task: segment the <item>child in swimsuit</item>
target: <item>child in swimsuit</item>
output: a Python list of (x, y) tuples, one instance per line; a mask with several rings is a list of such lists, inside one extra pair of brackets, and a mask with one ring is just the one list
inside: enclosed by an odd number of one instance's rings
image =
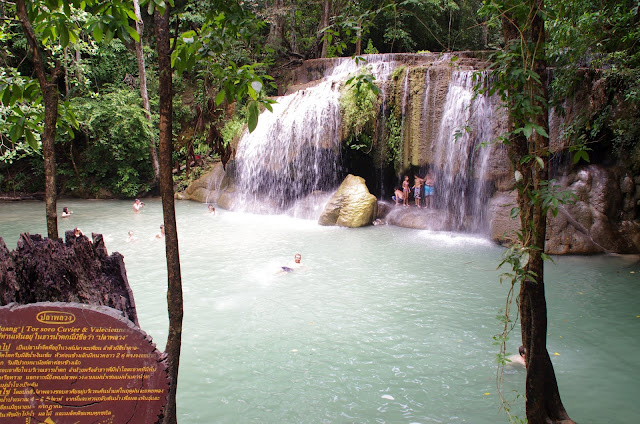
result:
[(413, 185), (415, 203), (418, 208), (421, 208), (420, 201), (422, 188), (421, 190), (423, 180), (421, 178), (417, 177), (414, 176), (414, 187)]
[(405, 175), (402, 185), (403, 193), (404, 197), (403, 198), (403, 206), (409, 206), (408, 200), (409, 198), (410, 188), (409, 177)]

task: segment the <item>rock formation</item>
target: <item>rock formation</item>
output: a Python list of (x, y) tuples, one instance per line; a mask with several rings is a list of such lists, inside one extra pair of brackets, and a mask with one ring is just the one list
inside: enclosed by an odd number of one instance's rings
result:
[(319, 225), (329, 226), (333, 225), (356, 228), (372, 224), (377, 215), (377, 200), (375, 196), (370, 194), (363, 178), (352, 175), (348, 175), (338, 189), (330, 199), (318, 221)]
[(93, 244), (84, 234), (76, 237), (73, 231), (66, 231), (64, 244), (61, 240), (53, 240), (37, 235), (22, 234), (18, 241), (17, 250), (10, 252), (0, 237), (0, 305), (6, 305), (13, 302), (21, 304), (41, 302), (72, 302), (107, 306), (122, 311), (127, 318), (138, 325), (137, 315), (133, 295), (127, 279), (123, 258), (119, 253), (108, 254), (101, 234), (93, 234)]
[[(484, 52), (458, 52), (445, 54), (389, 54), (365, 56), (382, 92), (383, 101), (370, 150), (365, 158), (337, 165), (328, 162), (329, 154), (323, 153), (314, 161), (302, 161), (300, 146), (308, 144), (325, 125), (331, 134), (341, 134), (334, 104), (330, 102), (327, 111), (301, 108), (302, 104), (316, 105), (314, 86), (319, 86), (324, 79), (331, 78), (331, 85), (321, 92), (325, 95), (343, 82), (335, 76), (354, 72), (353, 60), (347, 58), (308, 60), (293, 72), (284, 94), (297, 93), (293, 102), (288, 96), (285, 103), (295, 105), (281, 116), (271, 116), (272, 130), (262, 142), (281, 147), (286, 154), (257, 153), (247, 162), (252, 166), (263, 157), (269, 171), (276, 164), (285, 171), (282, 175), (268, 172), (256, 173), (245, 182), (231, 170), (225, 178), (218, 169), (213, 177), (204, 177), (179, 196), (203, 202), (216, 201), (222, 208), (237, 209), (240, 197), (252, 190), (251, 199), (263, 198), (258, 202), (244, 200), (244, 204), (255, 204), (253, 211), (259, 213), (281, 213), (312, 192), (332, 190), (344, 171), (365, 178), (372, 193), (389, 198), (392, 186), (399, 185), (403, 175), (423, 176), (427, 169), (433, 170), (437, 177), (434, 201), (437, 212), (391, 208), (380, 215), (391, 224), (413, 228), (473, 232), (487, 235), (497, 242), (506, 244), (514, 240), (519, 221), (511, 219), (510, 212), (515, 205), (514, 177), (502, 144), (490, 142), (505, 132), (506, 118), (497, 98), (473, 95), (473, 87), (487, 65)], [(547, 248), (551, 254), (587, 254), (603, 252), (631, 253), (640, 251), (640, 178), (614, 160), (612, 155), (599, 148), (590, 165), (571, 164), (565, 139), (563, 120), (552, 112), (550, 116), (551, 177), (556, 180), (560, 190), (573, 191), (577, 201), (560, 208), (557, 216), (549, 216)], [(593, 82), (584, 92), (567, 101), (564, 108), (567, 117), (580, 115), (600, 95)], [(320, 222), (337, 223), (342, 208), (331, 201)], [(319, 118), (303, 123), (286, 124), (293, 115)], [(390, 125), (393, 120), (399, 140), (392, 143)], [(316, 147), (307, 151), (316, 154), (323, 149)], [(278, 185), (287, 189), (273, 192), (272, 188)], [(327, 174), (335, 175), (337, 180), (331, 181)], [(325, 174), (312, 175), (317, 169)]]

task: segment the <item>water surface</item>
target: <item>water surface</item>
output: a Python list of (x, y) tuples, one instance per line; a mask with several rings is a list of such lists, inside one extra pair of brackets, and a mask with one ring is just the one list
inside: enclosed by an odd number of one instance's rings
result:
[[(386, 226), (351, 229), (318, 226), (315, 222), (287, 217), (240, 214), (218, 209), (216, 216), (209, 215), (204, 205), (191, 202), (176, 203), (185, 304), (183, 343), (178, 394), (178, 410), (180, 423), (488, 423), (509, 421), (499, 410), (495, 382), (495, 352), (491, 337), (500, 331), (496, 317), (504, 303), (506, 287), (499, 285), (496, 267), (503, 249), (482, 238), (455, 233), (439, 233)], [(635, 422), (640, 413), (637, 400), (638, 356), (640, 349), (640, 265), (626, 257), (598, 256), (594, 257), (558, 257), (546, 269), (549, 328), (548, 344), (565, 406), (574, 420), (581, 423)], [(145, 199), (146, 207), (136, 215), (127, 201), (60, 201), (58, 207), (69, 206), (73, 217), (59, 220), (60, 233), (78, 226), (86, 233), (103, 233), (108, 251), (123, 253), (142, 328), (151, 335), (162, 351), (167, 338), (166, 271), (163, 242), (154, 238), (162, 221), (160, 201)], [(46, 233), (42, 202), (0, 203), (0, 235), (13, 250), (20, 232)], [(510, 367), (504, 377), (506, 394), (523, 393), (524, 370)], [(277, 273), (281, 266), (291, 262), (296, 251), (301, 253), (305, 267), (292, 273)], [(517, 352), (519, 334), (514, 334), (509, 346), (511, 352)], [(127, 242), (127, 230), (133, 230), (138, 240)], [(513, 411), (523, 417), (521, 403)]]

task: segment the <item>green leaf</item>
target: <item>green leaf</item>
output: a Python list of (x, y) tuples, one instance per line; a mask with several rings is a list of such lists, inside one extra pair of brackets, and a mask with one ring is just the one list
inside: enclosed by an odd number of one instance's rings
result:
[(256, 80), (251, 82), (251, 86), (255, 91), (256, 93), (260, 93), (263, 87), (263, 84), (259, 81)]
[(2, 97), (2, 103), (5, 105), (11, 105), (11, 91), (8, 86), (4, 90)]
[(511, 219), (516, 219), (518, 216), (520, 212), (520, 208), (518, 207), (513, 207), (510, 212), (510, 215)]
[(573, 164), (574, 164), (578, 163), (582, 158), (585, 162), (590, 163), (590, 159), (588, 153), (584, 150), (577, 150), (573, 157)]
[(59, 30), (60, 36), (59, 42), (62, 48), (66, 48), (68, 46), (69, 42), (69, 34), (68, 30), (65, 26), (61, 26)]
[(148, 15), (153, 16), (155, 5), (153, 1), (149, 1), (147, 11)]
[(253, 132), (257, 126), (259, 112), (257, 106), (255, 102), (252, 102), (249, 106), (248, 126), (249, 132)]
[(250, 84), (248, 87), (247, 85), (247, 92), (248, 94), (253, 100), (257, 100), (257, 94), (256, 92)]
[(535, 157), (535, 158), (537, 162), (541, 169), (544, 169), (544, 162), (542, 158), (538, 156)]
[(224, 100), (225, 98), (225, 92), (224, 90), (220, 90), (216, 96), (215, 101), (217, 106), (220, 106)]
[(12, 141), (16, 143), (19, 141), (22, 136), (24, 131), (24, 127), (19, 124), (15, 124), (12, 128), (10, 132), (10, 136)]
[(93, 31), (93, 35), (94, 39), (98, 42), (101, 42), (103, 38), (104, 33), (103, 32), (102, 23), (98, 23), (98, 24), (94, 26)]
[(31, 130), (27, 129), (25, 131), (25, 136), (28, 144), (32, 149), (37, 150), (38, 148), (38, 144), (36, 139)]
[(14, 85), (12, 91), (12, 102), (10, 103), (14, 103), (17, 101), (22, 101), (23, 99), (23, 93), (22, 88), (18, 85)]
[(135, 28), (132, 27), (126, 24), (125, 29), (130, 36), (137, 42), (141, 41), (138, 33)]
[(550, 138), (548, 134), (542, 126), (534, 124), (532, 124), (532, 125), (536, 132), (546, 138)]
[(104, 42), (108, 44), (113, 39), (114, 35), (113, 31), (111, 29), (107, 28), (107, 30), (105, 34)]

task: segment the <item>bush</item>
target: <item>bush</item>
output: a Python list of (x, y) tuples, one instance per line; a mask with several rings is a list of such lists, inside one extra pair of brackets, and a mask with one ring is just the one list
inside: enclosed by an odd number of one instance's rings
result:
[(340, 99), (341, 112), (343, 119), (343, 125), (345, 141), (351, 149), (356, 150), (370, 151), (375, 130), (375, 125), (379, 107), (378, 96), (380, 90), (373, 82), (374, 78), (368, 69), (363, 71), (347, 81), (343, 88)]
[(80, 154), (69, 158), (78, 162), (78, 156), (81, 163), (76, 163), (74, 167), (76, 171), (67, 183), (68, 187), (83, 188), (93, 193), (97, 192), (100, 188), (107, 189), (117, 196), (132, 197), (149, 190), (153, 175), (149, 145), (150, 141), (157, 142), (157, 137), (151, 123), (147, 120), (138, 91), (126, 89), (113, 89), (112, 91), (93, 98), (78, 98), (73, 100), (73, 106), (81, 126), (72, 143), (80, 150)]

